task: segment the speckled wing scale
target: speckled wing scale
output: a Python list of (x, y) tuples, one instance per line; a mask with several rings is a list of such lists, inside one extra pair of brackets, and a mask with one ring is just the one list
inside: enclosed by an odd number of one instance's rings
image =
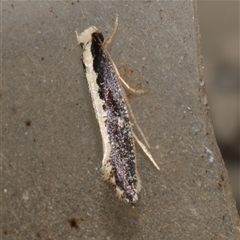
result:
[[(120, 81), (123, 81), (120, 77), (115, 65), (112, 61), (105, 47), (106, 43), (108, 44), (111, 41), (117, 26), (117, 20), (116, 18), (115, 30), (111, 37), (105, 43), (102, 33), (94, 26), (90, 27), (79, 35), (76, 31), (78, 42), (83, 50), (83, 55), (82, 60), (95, 112), (99, 125), (102, 137), (103, 147), (103, 151), (102, 170), (104, 174), (104, 179), (114, 187), (119, 198), (132, 205), (136, 203), (138, 199), (138, 194), (141, 188), (140, 181), (137, 169), (137, 165), (135, 153), (135, 146), (134, 141), (135, 135), (132, 130), (129, 114), (127, 107), (127, 103), (121, 88)], [(144, 148), (144, 144), (137, 139), (141, 147)], [(125, 82), (124, 85), (128, 86)]]

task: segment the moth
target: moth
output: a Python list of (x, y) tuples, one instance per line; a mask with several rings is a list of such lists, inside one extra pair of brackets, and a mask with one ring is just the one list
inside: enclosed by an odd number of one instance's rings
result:
[(123, 86), (135, 93), (141, 93), (142, 91), (131, 88), (121, 77), (115, 65), (105, 47), (111, 42), (117, 29), (118, 21), (118, 15), (117, 15), (114, 28), (110, 37), (105, 42), (102, 32), (98, 30), (94, 25), (83, 31), (79, 36), (76, 30), (77, 40), (83, 51), (82, 58), (83, 65), (95, 113), (99, 126), (102, 138), (103, 150), (102, 170), (104, 176), (104, 180), (115, 188), (117, 196), (121, 199), (133, 206), (137, 201), (141, 186), (137, 166), (135, 147), (135, 140), (158, 169), (159, 169), (147, 148), (138, 138), (132, 130), (132, 125), (129, 114), (130, 114), (145, 141), (144, 136), (136, 121), (123, 89)]

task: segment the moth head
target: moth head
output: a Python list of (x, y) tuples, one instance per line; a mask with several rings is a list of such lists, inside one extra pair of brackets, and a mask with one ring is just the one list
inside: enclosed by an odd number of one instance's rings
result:
[(77, 33), (77, 37), (78, 43), (81, 47), (83, 50), (90, 44), (91, 44), (93, 36), (94, 33), (101, 32), (95, 27), (93, 26), (88, 28), (79, 35)]

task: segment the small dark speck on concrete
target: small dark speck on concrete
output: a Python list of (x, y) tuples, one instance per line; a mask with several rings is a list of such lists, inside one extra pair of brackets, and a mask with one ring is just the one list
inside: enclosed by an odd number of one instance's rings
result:
[(72, 218), (68, 219), (69, 224), (71, 228), (79, 229), (77, 228), (79, 228), (78, 223), (78, 219), (74, 217), (70, 217)]
[(36, 235), (37, 238), (41, 238), (41, 236), (39, 232), (37, 232)]
[(31, 121), (30, 120), (26, 120), (25, 123), (26, 126), (29, 127), (31, 126)]
[(164, 18), (162, 16), (162, 14), (163, 10), (161, 8), (160, 11), (160, 19)]
[(221, 173), (220, 177), (222, 181), (224, 181), (224, 177)]
[(42, 57), (41, 60), (44, 61), (44, 57)]

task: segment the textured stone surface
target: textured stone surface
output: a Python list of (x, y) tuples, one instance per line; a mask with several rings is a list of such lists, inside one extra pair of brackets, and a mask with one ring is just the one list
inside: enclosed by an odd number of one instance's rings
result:
[(230, 179), (239, 214), (240, 214), (240, 140), (240, 126), (239, 122), (240, 110), (239, 105), (240, 99), (239, 88), (240, 84), (239, 63), (239, 54), (240, 50), (239, 45), (240, 40), (239, 13), (240, 1), (200, 1), (198, 4), (198, 12), (201, 35), (201, 46), (203, 58), (204, 76), (210, 110), (211, 121), (213, 126), (216, 139), (226, 166)]
[[(2, 218), (3, 239), (202, 239), (239, 239), (238, 217), (226, 170), (216, 143), (210, 122), (204, 85), (202, 79), (198, 43), (199, 36), (194, 3), (186, 2), (121, 2), (3, 2), (2, 38), (3, 57), (2, 120), (2, 163), (3, 171), (2, 184), (3, 206), (1, 214)], [(152, 165), (138, 148), (138, 166), (143, 188), (137, 206), (133, 209), (117, 199), (114, 192), (102, 180), (101, 166), (102, 154), (101, 138), (93, 110), (80, 59), (81, 52), (78, 46), (74, 30), (76, 29), (80, 32), (90, 25), (95, 25), (107, 36), (113, 26), (116, 13), (119, 13), (119, 29), (112, 44), (108, 49), (121, 74), (131, 86), (146, 89), (146, 93), (140, 96), (130, 96), (129, 100), (139, 124), (152, 146), (151, 151), (156, 161), (161, 167), (160, 172)]]

